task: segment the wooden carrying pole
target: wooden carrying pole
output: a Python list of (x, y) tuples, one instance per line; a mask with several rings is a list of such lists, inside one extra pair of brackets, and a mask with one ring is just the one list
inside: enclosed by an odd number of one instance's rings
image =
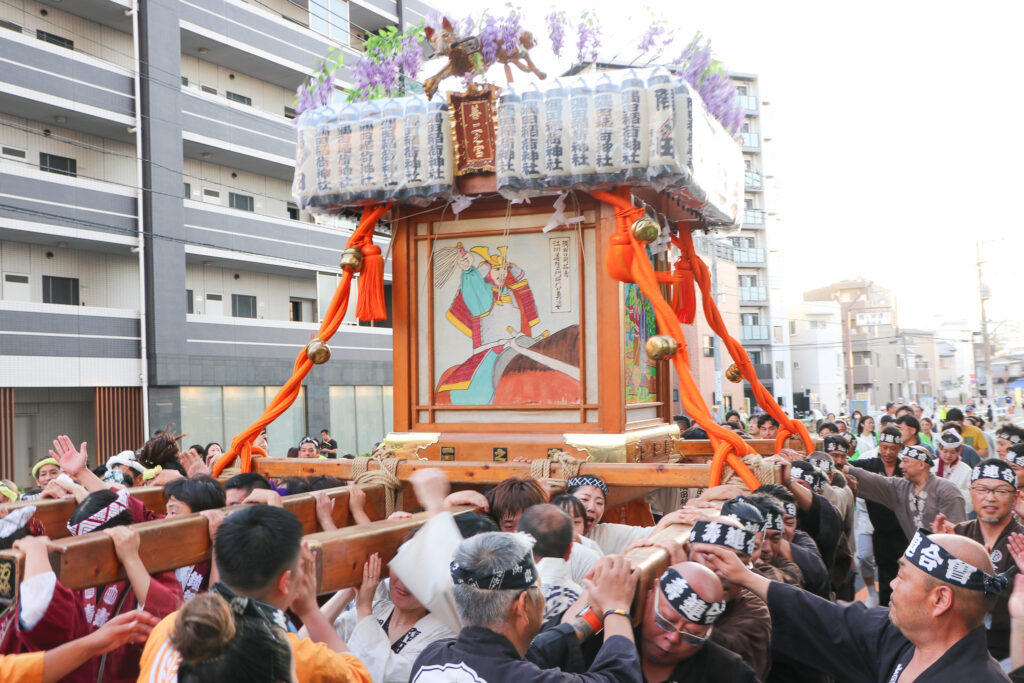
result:
[[(11, 503), (5, 506), (11, 513), (17, 509), (29, 506), (36, 506), (36, 511), (33, 518), (41, 522), (44, 528), (45, 535), (53, 539), (68, 537), (70, 533), (65, 525), (78, 503), (73, 497), (63, 499), (41, 499)], [(157, 514), (165, 514), (165, 504), (162, 487), (141, 487), (130, 489), (131, 495), (141, 501), (147, 509)]]
[[(581, 465), (579, 473), (600, 477), (609, 486), (637, 487), (646, 489), (707, 486), (709, 467), (703, 464), (637, 463), (587, 463)], [(509, 477), (527, 478), (531, 476), (531, 465), (527, 463), (450, 462), (423, 460), (406, 460), (398, 464), (395, 473), (399, 480), (407, 482), (415, 470), (426, 468), (436, 468), (444, 472), (451, 484), (491, 485), (499, 483)], [(330, 475), (343, 479), (352, 478), (353, 460), (301, 459), (288, 459), (253, 457), (253, 471), (271, 478), (291, 476)], [(560, 464), (551, 463), (550, 477), (559, 478), (563, 472)], [(372, 459), (368, 464), (368, 471), (379, 470), (379, 463)]]
[[(140, 534), (140, 557), (150, 573), (168, 571), (209, 559), (211, 551), (206, 518), (196, 513), (132, 525)], [(50, 552), (50, 560), (57, 577), (65, 587), (74, 590), (103, 585), (127, 578), (117, 558), (112, 540), (106, 534), (93, 532), (82, 536), (65, 538), (55, 542), (56, 549)], [(319, 532), (315, 509), (315, 500), (310, 493), (282, 497), (283, 506), (296, 514), (302, 525), (304, 535)], [(333, 518), (338, 527), (349, 525), (348, 490), (340, 487), (324, 491), (334, 501)], [(367, 495), (366, 512), (373, 520), (384, 517), (384, 486), (362, 486)], [(21, 577), (23, 567), (23, 552), (10, 550), (0, 552), (0, 574), (4, 573), (4, 568), (18, 568), (9, 575)], [(13, 600), (14, 595), (0, 590), (0, 602)], [(224, 509), (229, 513), (242, 507), (234, 506)]]

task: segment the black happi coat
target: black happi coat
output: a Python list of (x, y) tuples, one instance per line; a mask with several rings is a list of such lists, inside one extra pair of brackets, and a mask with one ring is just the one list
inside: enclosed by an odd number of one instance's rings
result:
[[(913, 656), (915, 648), (889, 620), (887, 608), (868, 609), (861, 602), (843, 606), (832, 603), (786, 584), (772, 582), (768, 592), (768, 604), (773, 623), (773, 648), (805, 666), (816, 668), (837, 680), (861, 683), (896, 683)], [(962, 638), (916, 679), (916, 683), (986, 683), (1010, 680), (987, 651), (985, 629), (981, 626)]]
[(437, 641), (426, 647), (413, 665), (411, 683), (440, 683), (482, 681), (489, 683), (642, 683), (641, 667), (636, 647), (629, 639), (621, 636), (613, 636), (605, 641), (588, 671), (584, 673), (570, 673), (555, 669), (544, 669), (532, 662), (522, 659), (510, 641), (503, 635), (482, 627), (468, 626), (462, 629), (457, 639)]
[(711, 681), (718, 683), (757, 683), (758, 680), (753, 671), (739, 656), (724, 648), (708, 641), (695, 655), (678, 663), (667, 681), (651, 681), (646, 683), (703, 683)]

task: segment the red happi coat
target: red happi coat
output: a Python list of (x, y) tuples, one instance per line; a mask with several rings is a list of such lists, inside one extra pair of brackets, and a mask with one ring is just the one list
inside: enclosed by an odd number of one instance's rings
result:
[[(40, 623), (30, 631), (21, 631), (22, 641), (32, 649), (47, 650), (69, 641), (89, 634), (117, 614), (128, 612), (139, 606), (128, 581), (120, 581), (98, 589), (92, 588), (81, 591), (71, 591), (58, 582), (49, 605)], [(181, 587), (173, 572), (164, 572), (152, 576), (145, 607), (146, 611), (160, 619), (178, 609), (183, 601)], [(114, 683), (129, 683), (137, 680), (143, 644), (127, 644), (107, 654), (102, 681)], [(63, 680), (76, 683), (91, 683), (97, 681), (100, 657), (90, 660)]]
[[(40, 622), (30, 632), (17, 629), (22, 651), (47, 650), (91, 633), (116, 615), (131, 611), (139, 606), (129, 581), (123, 580), (102, 587), (73, 591), (57, 582), (53, 596)], [(183, 601), (181, 585), (173, 571), (153, 574), (144, 609), (160, 619), (179, 609)], [(126, 644), (107, 654), (102, 676), (103, 683), (135, 683), (139, 674), (139, 662), (144, 644)], [(95, 657), (64, 678), (65, 683), (94, 683), (98, 680), (101, 657)], [(137, 498), (129, 496), (127, 501), (135, 523), (161, 518), (148, 510)]]

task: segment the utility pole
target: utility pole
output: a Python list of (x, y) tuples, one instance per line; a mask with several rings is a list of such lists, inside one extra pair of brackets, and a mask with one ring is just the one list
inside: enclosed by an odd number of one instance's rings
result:
[(847, 402), (847, 411), (852, 414), (852, 404), (856, 397), (854, 379), (854, 362), (852, 344), (852, 328), (851, 312), (855, 304), (869, 292), (873, 283), (869, 281), (861, 287), (856, 297), (846, 302), (842, 301), (839, 292), (833, 293), (833, 298), (840, 303), (842, 326), (842, 335), (844, 347)]
[(983, 343), (984, 357), (984, 367), (987, 398), (990, 404), (994, 399), (993, 381), (991, 367), (991, 351), (987, 320), (985, 303), (989, 296), (983, 283), (982, 278), (982, 262), (980, 254), (980, 241), (976, 241), (976, 256), (980, 304), (981, 318), (981, 330)]
[[(715, 385), (715, 394), (714, 409), (717, 423), (724, 423), (724, 409), (719, 410), (719, 406), (724, 406), (722, 360), (721, 342), (718, 335), (712, 335), (714, 369)], [(717, 253), (718, 245), (717, 241), (709, 241), (711, 256), (711, 286), (714, 300), (717, 306), (719, 297), (718, 282)]]

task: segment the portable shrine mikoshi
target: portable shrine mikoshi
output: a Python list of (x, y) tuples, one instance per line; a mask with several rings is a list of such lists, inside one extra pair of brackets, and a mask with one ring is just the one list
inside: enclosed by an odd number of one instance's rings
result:
[[(254, 436), (292, 401), (306, 372), (331, 356), (326, 343), (341, 322), (354, 274), (359, 274), (357, 318), (379, 320), (386, 314), (382, 291), (383, 255), (370, 239), (374, 224), (387, 216), (393, 233), (394, 432), (385, 438), (382, 450), (439, 461), (488, 462), (543, 458), (562, 453), (591, 462), (669, 462), (680, 456), (679, 433), (669, 410), (669, 361), (678, 372), (682, 405), (707, 433), (711, 464), (706, 484), (720, 483), (726, 463), (752, 489), (760, 482), (740, 458), (757, 451), (739, 435), (718, 425), (702, 399), (689, 369), (682, 324), (694, 321), (699, 286), (704, 314), (734, 360), (733, 374), (749, 381), (759, 404), (781, 424), (776, 451), (793, 435), (808, 452), (814, 447), (804, 425), (788, 417), (760, 383), (747, 353), (728, 333), (711, 293), (708, 269), (694, 252), (691, 231), (734, 226), (740, 213), (743, 171), (740, 148), (685, 81), (660, 68), (577, 75), (544, 90), (483, 87), (428, 100), (421, 95), (313, 109), (299, 118), (295, 195), (303, 209), (330, 214), (361, 207), (362, 218), (340, 260), (344, 274), (318, 335), (296, 359), (295, 374), (261, 418), (234, 440), (215, 472), (241, 455), (243, 471), (251, 468)], [(466, 47), (448, 23), (438, 35), (428, 33), (441, 55)], [(458, 54), (443, 73), (458, 73)]]

